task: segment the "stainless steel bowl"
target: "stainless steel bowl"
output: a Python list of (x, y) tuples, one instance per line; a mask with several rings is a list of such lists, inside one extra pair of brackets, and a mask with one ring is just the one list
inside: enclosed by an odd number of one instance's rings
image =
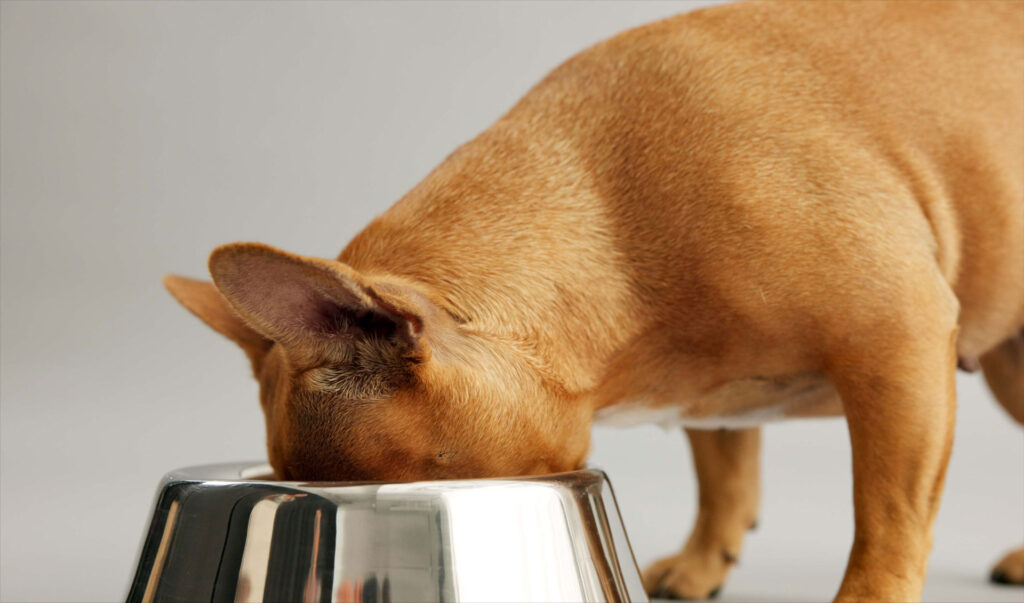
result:
[(609, 481), (603, 472), (591, 469), (539, 477), (398, 483), (282, 482), (261, 478), (271, 473), (267, 465), (243, 463), (191, 467), (168, 473), (159, 488), (150, 525), (127, 598), (129, 602), (175, 601), (376, 602), (450, 601), (457, 602), (512, 601), (647, 601)]

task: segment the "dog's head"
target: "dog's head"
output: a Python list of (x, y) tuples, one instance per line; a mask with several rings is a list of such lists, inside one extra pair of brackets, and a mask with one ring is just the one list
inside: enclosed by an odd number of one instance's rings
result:
[(266, 420), (269, 459), (280, 479), (321, 480), (406, 480), (531, 474), (575, 469), (582, 464), (589, 445), (589, 416), (545, 372), (520, 343), (478, 331), (452, 317), (415, 284), (385, 275), (361, 274), (343, 263), (291, 254), (258, 244), (240, 243), (216, 248), (208, 262), (214, 283), (169, 275), (164, 284), (185, 307), (244, 348), (260, 385), (260, 401)]

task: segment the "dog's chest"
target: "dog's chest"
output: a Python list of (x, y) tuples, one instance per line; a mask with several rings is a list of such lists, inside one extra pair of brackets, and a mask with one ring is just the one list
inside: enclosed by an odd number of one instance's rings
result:
[(728, 382), (705, 392), (682, 394), (677, 397), (641, 396), (601, 408), (595, 415), (595, 421), (599, 424), (611, 426), (628, 426), (642, 424), (656, 424), (666, 428), (686, 427), (700, 429), (736, 429), (754, 427), (767, 422), (788, 418), (835, 415), (842, 413), (838, 397), (830, 383), (821, 375), (809, 373), (776, 378), (764, 378), (758, 377)]

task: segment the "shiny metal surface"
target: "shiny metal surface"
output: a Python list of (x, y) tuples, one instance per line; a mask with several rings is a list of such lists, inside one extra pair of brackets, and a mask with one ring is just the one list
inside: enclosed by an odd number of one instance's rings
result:
[(269, 467), (254, 462), (185, 468), (166, 475), (158, 491), (151, 520), (127, 598), (129, 602), (261, 601), (375, 603), (429, 601), (475, 602), (496, 601), (647, 601), (610, 484), (602, 471), (589, 470), (527, 478), (388, 483), (275, 482), (252, 477), (269, 474)]

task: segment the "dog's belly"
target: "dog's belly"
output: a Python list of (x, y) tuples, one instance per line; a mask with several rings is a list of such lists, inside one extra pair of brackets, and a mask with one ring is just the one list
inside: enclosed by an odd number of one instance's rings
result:
[(841, 403), (835, 390), (823, 375), (807, 373), (775, 378), (758, 377), (732, 381), (700, 394), (685, 396), (667, 403), (644, 397), (628, 400), (599, 409), (595, 415), (595, 423), (610, 426), (627, 426), (652, 423), (667, 428), (686, 427), (700, 429), (736, 429), (747, 428), (782, 419), (833, 416), (842, 415)]

